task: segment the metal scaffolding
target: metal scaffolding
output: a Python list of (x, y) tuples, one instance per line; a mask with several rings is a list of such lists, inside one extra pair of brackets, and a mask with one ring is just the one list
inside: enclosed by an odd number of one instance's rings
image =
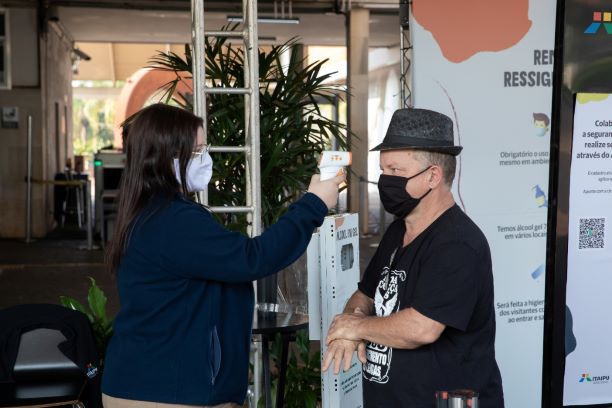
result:
[(400, 18), (400, 103), (400, 108), (408, 108), (413, 106), (412, 95), (412, 78), (411, 74), (412, 52), (412, 47), (410, 25), (410, 10), (411, 4), (410, 0), (400, 0), (399, 14)]
[[(202, 118), (204, 123), (204, 143), (207, 139), (207, 125), (206, 94), (240, 94), (245, 96), (245, 142), (243, 146), (212, 146), (210, 152), (241, 153), (245, 155), (246, 165), (246, 206), (223, 206), (209, 207), (212, 212), (237, 213), (247, 213), (248, 227), (248, 233), (252, 238), (262, 233), (260, 158), (260, 129), (259, 84), (257, 8), (257, 0), (242, 0), (242, 6), (244, 23), (242, 32), (220, 31), (205, 31), (204, 22), (204, 0), (191, 0), (192, 23), (193, 59), (194, 104), (194, 113)], [(205, 58), (205, 37), (219, 37), (241, 37), (244, 42), (246, 56), (244, 70), (244, 78), (245, 88), (206, 87)], [(252, 404), (256, 407), (261, 391), (261, 343), (255, 343), (254, 374), (254, 394)], [(200, 197), (201, 203), (208, 204), (208, 195), (206, 191)], [(255, 299), (257, 288), (254, 282)]]

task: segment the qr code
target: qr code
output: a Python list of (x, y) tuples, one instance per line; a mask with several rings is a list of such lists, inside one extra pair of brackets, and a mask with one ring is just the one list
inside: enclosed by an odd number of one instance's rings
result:
[(604, 232), (605, 230), (605, 218), (580, 218), (579, 223), (579, 249), (597, 249), (604, 248), (605, 240)]

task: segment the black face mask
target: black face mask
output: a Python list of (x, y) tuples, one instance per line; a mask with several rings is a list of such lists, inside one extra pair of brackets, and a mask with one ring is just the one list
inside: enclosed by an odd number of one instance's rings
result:
[(412, 197), (406, 190), (406, 186), (409, 180), (418, 176), (432, 167), (430, 166), (408, 178), (399, 176), (387, 175), (382, 174), (379, 179), (378, 186), (380, 199), (382, 204), (386, 211), (400, 218), (404, 218), (413, 211), (424, 197), (431, 192), (432, 189), (419, 198)]

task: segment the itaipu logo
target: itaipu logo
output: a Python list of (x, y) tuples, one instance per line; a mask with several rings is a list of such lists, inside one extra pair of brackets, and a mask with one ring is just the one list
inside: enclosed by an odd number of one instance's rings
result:
[(593, 20), (589, 26), (588, 26), (584, 32), (586, 34), (595, 34), (599, 31), (601, 26), (603, 25), (607, 34), (612, 34), (612, 12), (604, 12), (598, 11), (593, 13)]
[(86, 373), (87, 377), (91, 379), (95, 377), (98, 373), (98, 371), (97, 367), (90, 363), (86, 365)]
[(578, 382), (582, 383), (605, 384), (609, 382), (610, 378), (608, 375), (598, 376), (592, 376), (588, 373), (583, 373), (580, 378)]

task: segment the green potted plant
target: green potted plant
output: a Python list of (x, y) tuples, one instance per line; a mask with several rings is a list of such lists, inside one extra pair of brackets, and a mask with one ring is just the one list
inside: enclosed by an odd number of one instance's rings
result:
[[(311, 350), (309, 338), (307, 330), (302, 330), (297, 333), (295, 344), (293, 348), (288, 362), (284, 406), (288, 408), (315, 408), (320, 401), (321, 391), (321, 382), (320, 359), (319, 350)], [(279, 335), (272, 348), (271, 356), (275, 364), (279, 364), (281, 355), (282, 343)]]
[[(319, 106), (321, 100), (331, 103), (345, 91), (339, 86), (325, 84), (332, 74), (321, 74), (321, 68), (326, 61), (319, 61), (306, 65), (304, 58), (300, 58), (296, 48), (297, 42), (295, 38), (281, 45), (274, 45), (267, 51), (259, 51), (261, 172), (263, 226), (271, 225), (285, 212), (289, 203), (307, 187), (311, 175), (316, 172), (316, 160), (319, 153), (330, 146), (335, 139), (340, 147), (346, 147), (346, 126), (323, 116)], [(208, 130), (208, 142), (212, 145), (240, 146), (244, 144), (244, 98), (240, 95), (207, 94)], [(214, 153), (215, 162), (209, 197), (210, 205), (244, 205), (246, 184), (244, 159), (240, 154), (226, 153)], [(207, 38), (205, 47), (206, 57), (206, 74), (210, 86), (244, 87), (244, 50), (228, 42), (226, 38), (216, 39)], [(176, 92), (177, 84), (182, 81), (191, 81), (192, 61), (191, 47), (185, 46), (184, 57), (172, 52), (160, 52), (150, 60), (149, 68), (172, 71), (177, 78), (165, 85), (162, 97), (168, 103), (172, 101), (192, 111), (192, 96)], [(226, 214), (222, 220), (228, 226), (243, 230), (247, 224), (243, 214)], [(281, 62), (281, 55), (289, 53), (288, 63), (284, 67)]]
[(102, 368), (106, 349), (112, 335), (113, 330), (112, 325), (113, 319), (109, 318), (106, 311), (107, 298), (102, 290), (97, 284), (94, 278), (89, 277), (91, 283), (88, 292), (87, 299), (88, 307), (83, 306), (80, 302), (73, 298), (66, 296), (60, 296), (60, 303), (64, 306), (83, 313), (87, 316), (92, 326), (93, 333), (100, 359), (100, 366)]

